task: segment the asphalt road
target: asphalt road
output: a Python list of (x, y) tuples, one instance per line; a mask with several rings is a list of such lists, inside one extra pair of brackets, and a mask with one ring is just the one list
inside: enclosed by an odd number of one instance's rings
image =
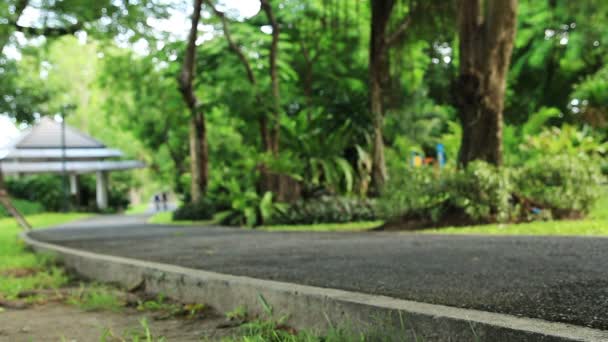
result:
[(231, 274), (383, 295), (431, 303), (490, 311), (563, 322), (608, 330), (608, 239), (576, 237), (509, 237), (453, 236), (385, 232), (369, 233), (317, 233), (295, 232), (276, 233), (219, 227), (174, 227), (144, 224), (141, 217), (108, 217), (72, 224), (67, 227), (35, 232), (35, 238), (86, 250)]

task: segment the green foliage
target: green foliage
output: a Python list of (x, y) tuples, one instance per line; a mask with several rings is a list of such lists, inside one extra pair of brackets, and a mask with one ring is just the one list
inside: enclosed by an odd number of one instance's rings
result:
[(576, 156), (564, 154), (560, 155), (543, 157), (528, 163), (521, 169), (517, 182), (518, 193), (526, 198), (533, 199), (534, 202), (550, 211), (553, 217), (559, 218), (570, 217), (576, 217), (580, 215), (589, 213), (595, 202), (603, 192), (599, 185), (605, 180), (596, 161), (588, 156)]
[(301, 200), (290, 206), (287, 209), (276, 214), (272, 218), (267, 224), (277, 225), (284, 224), (308, 224), (371, 221), (377, 220), (377, 215), (374, 206), (374, 201), (369, 199), (364, 199), (353, 197), (342, 197), (325, 196), (318, 198), (305, 200)]
[(58, 211), (62, 209), (64, 194), (62, 181), (60, 177), (51, 175), (37, 175), (35, 176), (28, 176), (8, 179), (6, 182), (6, 186), (10, 194), (16, 198), (40, 203), (46, 211)]
[(573, 126), (569, 125), (564, 125), (560, 128), (556, 127), (546, 128), (539, 134), (527, 137), (524, 143), (521, 147), (521, 151), (531, 159), (543, 156), (553, 156), (561, 154), (566, 154), (572, 156), (596, 156), (605, 154), (608, 149), (608, 143), (604, 142), (598, 138), (596, 133), (588, 129), (580, 130)]
[[(32, 202), (38, 203), (42, 206), (44, 211), (59, 211), (63, 209), (64, 197), (64, 184), (61, 175), (30, 175), (22, 177), (7, 179), (6, 186), (10, 194), (17, 199), (23, 199)], [(120, 178), (127, 175), (123, 173), (113, 173), (108, 192), (109, 207), (111, 211), (117, 211), (125, 208), (129, 205), (128, 193), (129, 183), (128, 179)], [(83, 175), (79, 177), (79, 203), (74, 203), (74, 199), (70, 197), (69, 200), (78, 209), (89, 212), (93, 212), (97, 211), (95, 199), (96, 187), (95, 176), (89, 175)], [(25, 206), (26, 212), (33, 210), (36, 210), (35, 206)]]
[(215, 201), (218, 212), (213, 217), (214, 221), (220, 224), (253, 227), (263, 224), (280, 212), (285, 211), (285, 204), (274, 201), (272, 192), (267, 192), (260, 196), (257, 192), (252, 189), (243, 189), (237, 180), (233, 179), (224, 183), (223, 193), (218, 193)]
[(418, 228), (439, 225), (462, 225), (478, 223), (503, 222), (516, 222), (550, 218), (579, 217), (589, 213), (601, 191), (599, 186), (604, 179), (597, 164), (587, 156), (551, 155), (530, 162), (521, 167), (506, 167), (498, 168), (483, 162), (473, 162), (463, 170), (445, 170), (440, 177), (427, 168), (415, 168), (393, 176), (389, 182), (379, 202), (379, 210), (387, 219), (411, 222), (413, 226)]
[(193, 203), (187, 203), (183, 205), (173, 212), (173, 220), (176, 221), (186, 220), (189, 221), (195, 221), (208, 220), (212, 218), (216, 211), (215, 205), (214, 204), (209, 197), (203, 197), (200, 201)]
[[(37, 202), (19, 199), (12, 199), (11, 202), (17, 209), (20, 213), (24, 215), (28, 215), (39, 214), (45, 211), (45, 209), (43, 205)], [(10, 216), (4, 207), (0, 206), (0, 218), (5, 217)]]
[(445, 170), (440, 177), (429, 168), (407, 168), (400, 173), (392, 176), (383, 193), (379, 203), (379, 208), (385, 218), (389, 219), (399, 217), (408, 220), (419, 220), (424, 224), (432, 224), (447, 220), (451, 220), (455, 224), (481, 222), (505, 221), (511, 219), (513, 209), (511, 202), (511, 196), (513, 189), (512, 181), (509, 176), (509, 170), (497, 168), (484, 162), (474, 162), (469, 164), (465, 170)]
[(503, 222), (512, 219), (513, 212), (512, 195), (514, 188), (512, 177), (508, 168), (498, 168), (494, 166), (480, 161), (477, 161), (469, 164), (465, 170), (456, 172), (440, 181), (446, 182), (442, 185), (450, 193), (449, 205), (463, 210), (465, 214), (473, 220), (478, 222), (491, 221)]
[(398, 216), (404, 216), (421, 215), (428, 218), (437, 220), (441, 213), (442, 209), (442, 204), (447, 200), (448, 195), (443, 193), (440, 181), (437, 178), (432, 171), (426, 168), (405, 168), (401, 167), (398, 172), (392, 172), (388, 181), (378, 202), (378, 209), (383, 218), (391, 219)]
[[(45, 288), (56, 288), (67, 283), (69, 279), (65, 272), (54, 264), (53, 259), (48, 256), (33, 253), (27, 250), (25, 245), (18, 239), (18, 235), (22, 230), (12, 218), (0, 218), (0, 263), (0, 296), (11, 299), (16, 297), (19, 292), (27, 290), (31, 290)], [(71, 214), (39, 214), (26, 217), (28, 220), (36, 229), (60, 224), (83, 218), (87, 216), (86, 214)], [(6, 271), (19, 269), (26, 270), (35, 270), (32, 274), (25, 277), (14, 277), (8, 274), (1, 274)]]

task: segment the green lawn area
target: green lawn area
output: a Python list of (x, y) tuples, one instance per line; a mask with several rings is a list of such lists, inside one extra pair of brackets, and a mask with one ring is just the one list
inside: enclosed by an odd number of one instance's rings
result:
[(164, 212), (160, 212), (155, 214), (149, 218), (147, 222), (153, 224), (176, 225), (201, 225), (201, 226), (213, 224), (214, 222), (213, 220), (193, 221), (185, 220), (173, 221), (172, 217), (173, 213), (168, 211)]
[(380, 221), (366, 221), (362, 222), (338, 223), (327, 223), (303, 225), (285, 225), (263, 226), (259, 228), (267, 231), (312, 231), (319, 232), (323, 231), (327, 232), (342, 231), (359, 231), (368, 230), (379, 226), (384, 222)]
[[(17, 237), (22, 230), (12, 218), (1, 218), (0, 223), (0, 297), (13, 298), (19, 291), (44, 288), (56, 288), (66, 283), (68, 279), (63, 270), (53, 265), (49, 257), (35, 254), (26, 250), (24, 243)], [(80, 213), (48, 213), (27, 216), (28, 221), (36, 229), (43, 228), (60, 224), (90, 216), (90, 214)], [(31, 275), (22, 276), (15, 276), (17, 272), (31, 273)]]
[(516, 224), (497, 224), (462, 227), (449, 227), (422, 231), (422, 233), (461, 234), (478, 234), (501, 235), (570, 235), (597, 236), (608, 235), (608, 220), (594, 219), (587, 219), (576, 221), (549, 221), (535, 222)]
[[(275, 225), (263, 226), (255, 228), (267, 231), (315, 231), (319, 232), (324, 231), (330, 232), (337, 231), (359, 231), (372, 229), (382, 224), (382, 221), (368, 221), (366, 222), (334, 223), (313, 224), (307, 225)], [(176, 221), (172, 221), (172, 212), (161, 212), (152, 216), (148, 221), (148, 223), (158, 224), (191, 225), (198, 225), (202, 226), (214, 224), (214, 220), (196, 221), (188, 221), (184, 220)]]
[(146, 213), (146, 212), (148, 209), (150, 204), (148, 203), (140, 203), (142, 204), (134, 205), (129, 205), (129, 206), (125, 212), (125, 214), (129, 215), (133, 215)]

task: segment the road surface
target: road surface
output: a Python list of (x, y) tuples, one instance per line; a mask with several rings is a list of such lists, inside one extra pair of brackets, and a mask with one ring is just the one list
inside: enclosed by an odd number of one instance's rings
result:
[(229, 274), (383, 295), (424, 302), (503, 313), (562, 322), (608, 330), (608, 239), (579, 237), (507, 237), (438, 235), (385, 232), (335, 233), (271, 232), (219, 227), (182, 227), (145, 224), (144, 216), (113, 216), (90, 219), (60, 228), (34, 232), (34, 238), (75, 248), (113, 255), (171, 264)]

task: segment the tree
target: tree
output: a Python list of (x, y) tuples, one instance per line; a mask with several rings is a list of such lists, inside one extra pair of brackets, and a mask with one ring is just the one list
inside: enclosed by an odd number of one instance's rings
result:
[(207, 189), (208, 181), (208, 148), (206, 134), (205, 118), (200, 104), (196, 96), (193, 82), (195, 73), (196, 55), (196, 42), (203, 0), (194, 0), (193, 11), (189, 36), (182, 69), (179, 78), (179, 84), (180, 90), (191, 113), (190, 124), (190, 138), (191, 176), (191, 191), (192, 201), (196, 202), (200, 200)]
[(391, 45), (393, 45), (407, 29), (411, 20), (408, 15), (394, 32), (389, 32), (388, 28), (393, 8), (395, 4), (395, 0), (371, 0), (371, 31), (369, 53), (369, 91), (370, 111), (372, 116), (373, 128), (372, 157), (372, 190), (378, 192), (382, 187), (388, 176), (384, 151), (383, 130), (384, 116), (385, 112), (383, 104), (383, 89), (388, 81), (389, 73), (390, 69), (388, 51)]
[[(271, 91), (271, 105), (267, 106), (258, 88), (259, 82), (252, 65), (240, 46), (235, 42), (231, 34), (225, 14), (217, 9), (210, 0), (205, 0), (212, 11), (221, 21), (223, 32), (230, 49), (238, 58), (245, 69), (248, 81), (253, 89), (256, 106), (263, 111), (258, 114), (258, 119), (263, 151), (270, 154), (275, 159), (279, 158), (280, 146), (281, 112), (282, 112), (279, 79), (278, 57), (279, 53), (279, 38), (280, 30), (279, 23), (274, 13), (271, 2), (267, 0), (260, 1), (262, 11), (264, 12), (272, 30), (272, 37), (269, 50), (269, 64), (268, 73), (270, 77)], [(290, 201), (299, 197), (299, 185), (290, 176), (272, 171), (263, 162), (258, 165), (260, 176), (258, 187), (261, 193), (268, 191), (273, 192), (278, 200), (285, 201)], [(269, 106), (271, 115), (265, 111)]]
[(458, 163), (465, 166), (471, 161), (479, 159), (498, 165), (502, 164), (502, 139), (504, 98), (508, 71), (515, 37), (518, 0), (460, 0), (458, 11), (459, 20), (458, 27), (460, 43), (460, 68), (454, 91), (463, 131)]
[(277, 65), (278, 53), (278, 48), (280, 29), (271, 5), (270, 0), (261, 0), (261, 8), (265, 13), (272, 29), (272, 38), (269, 57), (270, 72), (272, 92), (272, 108), (271, 127), (269, 135), (269, 146), (267, 146), (267, 150), (271, 151), (276, 157), (279, 152), (279, 143), (281, 104), (279, 82)]

